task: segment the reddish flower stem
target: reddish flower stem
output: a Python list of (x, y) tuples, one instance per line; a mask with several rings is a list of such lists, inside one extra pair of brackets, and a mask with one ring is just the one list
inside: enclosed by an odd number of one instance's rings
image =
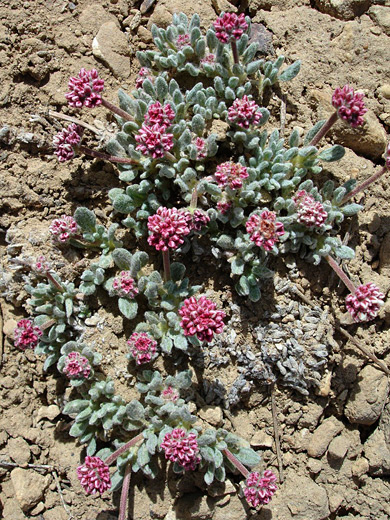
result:
[(387, 171), (388, 171), (387, 167), (385, 166), (378, 172), (369, 177), (366, 181), (359, 185), (355, 188), (349, 193), (345, 195), (341, 202), (341, 205), (348, 201), (348, 200), (352, 198), (360, 192), (364, 190), (371, 184), (380, 178)]
[(229, 449), (226, 448), (222, 450), (223, 453), (228, 459), (237, 469), (246, 479), (250, 473), (246, 467), (231, 453)]
[(353, 283), (348, 277), (337, 263), (331, 256), (327, 255), (328, 256), (325, 256), (326, 261), (328, 262), (330, 266), (350, 291), (353, 295), (355, 293), (356, 289), (355, 285)]
[(65, 290), (63, 286), (57, 281), (49, 271), (48, 271), (45, 273), (47, 278), (60, 292), (64, 292)]
[(56, 324), (56, 320), (52, 319), (50, 320), (49, 320), (39, 327), (42, 332), (47, 329)]
[(118, 520), (126, 520), (126, 514), (128, 498), (129, 489), (131, 477), (131, 465), (127, 464), (124, 477), (121, 494)]
[(139, 164), (139, 162), (133, 159), (117, 157), (108, 155), (101, 152), (90, 149), (84, 146), (78, 146), (76, 149), (77, 151), (96, 158), (109, 161), (114, 163), (127, 164)]
[(236, 41), (234, 40), (231, 41), (231, 45), (233, 56), (234, 62), (235, 64), (239, 64), (239, 58)]
[(102, 97), (101, 96), (102, 104), (103, 106), (123, 119), (127, 120), (128, 121), (134, 121), (134, 118), (129, 114), (115, 105), (110, 102)]
[(324, 124), (309, 144), (309, 146), (316, 146), (318, 143), (326, 134), (335, 123), (338, 119), (338, 115), (337, 111), (335, 111)]
[(170, 280), (171, 279), (170, 262), (169, 249), (168, 250), (161, 252), (163, 253), (163, 257), (164, 277), (164, 281), (166, 282)]
[(111, 465), (117, 458), (142, 439), (144, 438), (142, 433), (138, 434), (138, 435), (122, 446), (112, 454), (104, 461), (107, 466)]

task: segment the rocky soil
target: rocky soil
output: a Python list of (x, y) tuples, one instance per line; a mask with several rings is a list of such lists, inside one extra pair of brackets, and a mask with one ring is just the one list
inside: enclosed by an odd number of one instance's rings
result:
[[(37, 519), (42, 520), (115, 520), (119, 496), (85, 497), (74, 470), (84, 456), (83, 449), (68, 434), (72, 420), (61, 413), (66, 388), (53, 370), (44, 374), (41, 361), (31, 352), (21, 353), (14, 348), (12, 338), (16, 322), (25, 316), (26, 293), (11, 260), (22, 252), (26, 258), (46, 255), (64, 277), (73, 274), (72, 265), (83, 257), (78, 252), (55, 249), (50, 242), (48, 228), (51, 221), (83, 204), (93, 209), (104, 224), (111, 212), (106, 192), (120, 183), (113, 165), (80, 157), (62, 166), (53, 155), (51, 140), (62, 124), (46, 115), (48, 109), (71, 114), (64, 100), (68, 78), (83, 68), (97, 68), (106, 82), (106, 97), (115, 102), (118, 87), (131, 91), (139, 67), (134, 53), (151, 45), (151, 24), (169, 25), (172, 12), (199, 13), (205, 26), (209, 26), (221, 10), (243, 10), (269, 31), (268, 53), (302, 60), (301, 74), (284, 88), (286, 103), (286, 136), (294, 126), (306, 130), (329, 113), (333, 88), (348, 83), (365, 93), (368, 111), (363, 129), (353, 131), (339, 122), (327, 140), (345, 145), (347, 154), (337, 165), (331, 164), (326, 173), (342, 181), (352, 176), (362, 181), (383, 164), (383, 155), (390, 131), (390, 0), (249, 0), (242, 2), (223, 0), (161, 0), (140, 2), (132, 0), (73, 0), (0, 0), (0, 157), (2, 169), (0, 180), (1, 299), (0, 510), (5, 520)], [(199, 396), (195, 403), (201, 421), (236, 431), (262, 452), (264, 463), (279, 475), (279, 489), (272, 502), (257, 513), (251, 512), (236, 493), (238, 480), (234, 476), (223, 486), (214, 484), (207, 488), (197, 473), (179, 479), (168, 472), (168, 478), (150, 482), (136, 474), (132, 480), (129, 518), (177, 520), (237, 520), (245, 517), (261, 520), (386, 519), (390, 517), (390, 410), (388, 378), (334, 329), (338, 322), (390, 366), (390, 298), (375, 321), (358, 327), (347, 324), (342, 303), (345, 291), (333, 280), (327, 267), (316, 268), (288, 258), (279, 262), (277, 278), (298, 286), (305, 296), (328, 312), (332, 350), (319, 389), (306, 396), (279, 384), (272, 393), (265, 387), (247, 388), (247, 396), (223, 412), (215, 397)], [(387, 178), (383, 178), (364, 195), (364, 209), (342, 233), (348, 232), (350, 245), (356, 249), (356, 258), (347, 265), (353, 280), (378, 284), (387, 296), (390, 288), (390, 190)], [(120, 389), (126, 390), (122, 319), (98, 308), (97, 317), (90, 322), (90, 334), (103, 352), (106, 369), (115, 371)], [(228, 276), (200, 265), (194, 268), (194, 275), (208, 282), (227, 306), (230, 300), (240, 307), (242, 323), (232, 322), (237, 335), (234, 340), (236, 360), (245, 341), (245, 322), (258, 323), (267, 308), (267, 290), (259, 307), (232, 295)], [(226, 364), (207, 359), (205, 377), (212, 381), (217, 375), (229, 390), (239, 374), (238, 363)], [(281, 441), (282, 475), (277, 460), (272, 400), (275, 405)], [(86, 115), (93, 124), (105, 129), (110, 122), (102, 108)], [(269, 296), (284, 306), (287, 298), (269, 288)], [(294, 313), (286, 313), (280, 323), (294, 323)], [(271, 105), (278, 108), (281, 99), (273, 94)], [(290, 294), (287, 299), (301, 305), (299, 298)]]

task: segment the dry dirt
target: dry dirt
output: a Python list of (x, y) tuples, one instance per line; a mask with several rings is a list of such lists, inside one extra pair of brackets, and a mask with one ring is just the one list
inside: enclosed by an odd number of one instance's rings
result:
[[(151, 46), (151, 23), (167, 25), (173, 12), (198, 13), (207, 27), (221, 10), (241, 8), (272, 33), (272, 52), (303, 61), (301, 71), (295, 80), (283, 88), (287, 101), (286, 136), (295, 125), (306, 130), (329, 112), (329, 99), (334, 88), (348, 83), (365, 92), (368, 110), (364, 129), (352, 132), (340, 123), (326, 140), (346, 145), (347, 154), (338, 165), (330, 164), (326, 172), (341, 181), (351, 176), (363, 180), (382, 165), (390, 122), (390, 1), (359, 0), (249, 0), (245, 3), (225, 0), (158, 0), (141, 16), (140, 3), (132, 0), (95, 1), (89, 0), (10, 0), (0, 3), (0, 141), (1, 179), (0, 248), (2, 255), (2, 285), (7, 289), (1, 301), (2, 327), (0, 426), (0, 514), (6, 520), (38, 519), (43, 520), (107, 520), (117, 518), (118, 496), (85, 497), (74, 470), (84, 455), (83, 450), (68, 433), (72, 420), (61, 413), (65, 388), (55, 372), (43, 373), (42, 361), (29, 352), (24, 354), (14, 349), (11, 336), (17, 320), (25, 316), (26, 295), (21, 278), (12, 278), (11, 259), (22, 252), (25, 257), (47, 256), (64, 277), (74, 275), (72, 265), (83, 257), (77, 252), (55, 250), (49, 240), (48, 227), (53, 218), (72, 213), (79, 204), (93, 208), (103, 224), (111, 213), (107, 191), (120, 185), (114, 166), (80, 157), (62, 166), (52, 154), (51, 139), (62, 125), (46, 116), (48, 108), (70, 114), (64, 99), (68, 78), (83, 68), (97, 68), (106, 82), (106, 97), (115, 102), (118, 86), (131, 91), (139, 67), (134, 52)], [(259, 513), (251, 513), (235, 493), (234, 476), (224, 492), (214, 487), (207, 492), (199, 477), (193, 474), (180, 481), (170, 473), (168, 485), (162, 478), (152, 483), (137, 475), (132, 480), (129, 519), (232, 520), (251, 518), (262, 520), (383, 519), (390, 518), (390, 409), (387, 377), (334, 330), (335, 345), (319, 390), (305, 397), (280, 385), (275, 391), (284, 477), (272, 502)], [(364, 195), (365, 210), (349, 225), (349, 244), (356, 248), (356, 258), (347, 265), (353, 279), (366, 283), (372, 280), (386, 293), (387, 302), (373, 323), (347, 329), (389, 366), (390, 362), (390, 302), (387, 296), (390, 286), (390, 187), (385, 177)], [(222, 417), (204, 414), (204, 421), (222, 421), (225, 428), (235, 430), (263, 452), (263, 462), (278, 474), (270, 395), (268, 389), (256, 388), (248, 399)], [(290, 278), (310, 298), (343, 322), (342, 298), (346, 292), (332, 280), (328, 269), (298, 264), (294, 271), (286, 260), (278, 265), (279, 277)], [(107, 324), (98, 340), (108, 372), (115, 358), (119, 389), (126, 391), (123, 324), (119, 315), (110, 321), (104, 308), (99, 310), (99, 318)], [(267, 306), (266, 296), (259, 308), (231, 295), (228, 276), (197, 266), (192, 273), (200, 280), (206, 278), (225, 303), (231, 298), (243, 308), (242, 320), (256, 321)], [(100, 126), (109, 123), (103, 108), (83, 116)], [(96, 35), (106, 53), (105, 61), (95, 58), (91, 43)], [(227, 384), (232, 384), (234, 365), (221, 374)], [(270, 102), (275, 106), (281, 103), (275, 95)], [(216, 372), (209, 368), (208, 377), (213, 378)], [(43, 469), (26, 465), (50, 465)], [(108, 344), (116, 353), (108, 353)]]

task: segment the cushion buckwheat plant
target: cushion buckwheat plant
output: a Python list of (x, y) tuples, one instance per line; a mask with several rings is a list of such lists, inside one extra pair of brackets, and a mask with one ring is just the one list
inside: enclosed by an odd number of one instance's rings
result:
[[(53, 138), (54, 153), (62, 164), (77, 154), (113, 162), (119, 170), (119, 185), (108, 192), (112, 222), (107, 228), (98, 222), (95, 212), (85, 207), (77, 208), (73, 216), (64, 215), (47, 226), (55, 246), (89, 251), (84, 261), (89, 264), (79, 277), (65, 282), (42, 257), (31, 262), (26, 287), (32, 319), (19, 320), (14, 337), (15, 346), (45, 356), (44, 370), (54, 365), (74, 389), (62, 412), (74, 418), (69, 434), (86, 446), (87, 455), (76, 473), (86, 493), (93, 494), (122, 488), (119, 519), (125, 518), (131, 470), (156, 479), (163, 457), (176, 473), (201, 470), (206, 485), (225, 480), (229, 471), (238, 471), (245, 479), (244, 496), (249, 506), (258, 507), (269, 503), (278, 486), (272, 469), (259, 470), (260, 456), (247, 441), (222, 428), (204, 427), (190, 410), (196, 409), (191, 370), (185, 368), (217, 350), (235, 342), (230, 339), (235, 305), (215, 301), (201, 294), (207, 289), (191, 283), (182, 260), (190, 264), (216, 262), (221, 272), (227, 264), (236, 294), (255, 303), (261, 298), (261, 283), (273, 277), (274, 256), (289, 254), (317, 265), (324, 261), (334, 270), (350, 291), (345, 303), (356, 324), (376, 318), (385, 297), (372, 282), (356, 287), (337, 260), (353, 259), (354, 251), (343, 243), (339, 235), (342, 220), (357, 214), (363, 207), (350, 200), (390, 169), (388, 148), (384, 167), (361, 184), (351, 180), (339, 186), (332, 180), (323, 181), (322, 164), (342, 159), (345, 150), (339, 145), (319, 149), (319, 143), (338, 118), (353, 128), (364, 126), (364, 97), (349, 86), (337, 87), (328, 104), (336, 109), (328, 120), (319, 122), (303, 137), (296, 128), (286, 140), (272, 126), (268, 109), (262, 105), (264, 90), (294, 79), (300, 68), (299, 60), (283, 69), (284, 56), (270, 62), (258, 57), (258, 43), (250, 42), (251, 20), (243, 14), (222, 13), (205, 33), (197, 13), (190, 19), (180, 12), (166, 29), (153, 26), (151, 30), (156, 49), (137, 52), (141, 67), (131, 95), (120, 89), (118, 107), (103, 96), (104, 82), (95, 69), (81, 69), (78, 75), (70, 78), (65, 100), (81, 114), (84, 108), (104, 107), (115, 115), (118, 132), (105, 144), (105, 152), (86, 147), (80, 142), (89, 125), (78, 119)], [(130, 374), (140, 395), (130, 401), (115, 393), (115, 382), (106, 374), (101, 354), (86, 342), (86, 321), (107, 295), (116, 301), (126, 328)], [(303, 393), (320, 384), (320, 373), (330, 352), (323, 343), (309, 355), (316, 376), (298, 370), (305, 353), (302, 347), (278, 352), (278, 342), (262, 346), (247, 371), (239, 352), (240, 388), (253, 385), (254, 371), (264, 384), (282, 382)], [(214, 121), (226, 125), (225, 135), (214, 134)], [(260, 339), (264, 327), (248, 325), (250, 331)], [(282, 365), (281, 359), (287, 359), (289, 370)]]

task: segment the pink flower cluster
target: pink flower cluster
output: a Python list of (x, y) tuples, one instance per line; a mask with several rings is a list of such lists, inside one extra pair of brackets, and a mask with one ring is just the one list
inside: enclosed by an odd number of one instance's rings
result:
[(242, 12), (238, 17), (235, 13), (225, 13), (219, 17), (213, 25), (214, 25), (216, 36), (221, 43), (228, 43), (233, 40), (238, 40), (242, 36), (243, 32), (247, 30), (248, 26), (247, 22), (245, 20), (245, 16)]
[(173, 146), (173, 134), (169, 133), (166, 133), (166, 126), (157, 123), (151, 126), (144, 123), (140, 129), (138, 135), (135, 136), (135, 140), (139, 143), (135, 148), (145, 155), (150, 155), (153, 159), (163, 157), (165, 153), (171, 150)]
[(47, 273), (50, 269), (50, 265), (46, 260), (44, 256), (39, 256), (37, 260), (33, 266), (34, 271), (43, 275)]
[(142, 88), (143, 83), (145, 79), (150, 79), (148, 80), (153, 81), (153, 76), (151, 75), (151, 71), (149, 68), (145, 67), (141, 67), (139, 71), (138, 76), (136, 80), (136, 87), (137, 89)]
[(83, 132), (82, 127), (72, 122), (67, 128), (65, 128), (60, 132), (54, 136), (53, 140), (53, 144), (55, 148), (54, 154), (57, 155), (59, 162), (64, 162), (72, 159), (75, 155), (74, 148), (80, 144), (81, 138)]
[(130, 348), (130, 353), (134, 360), (135, 359), (137, 365), (139, 365), (150, 362), (155, 354), (156, 350), (157, 343), (148, 333), (142, 332), (140, 333), (134, 332), (130, 337), (127, 343)]
[(215, 174), (215, 177), (218, 184), (223, 187), (228, 186), (233, 190), (241, 189), (243, 184), (242, 181), (248, 177), (247, 168), (243, 166), (239, 163), (230, 162), (226, 162), (217, 166)]
[(49, 230), (55, 240), (62, 243), (66, 243), (69, 239), (78, 234), (79, 230), (78, 226), (74, 218), (70, 216), (64, 215), (60, 219), (56, 219), (50, 224)]
[(41, 329), (33, 324), (29, 319), (23, 319), (18, 322), (16, 327), (14, 331), (14, 342), (15, 346), (23, 350), (29, 349), (33, 349), (38, 345), (39, 339), (42, 335)]
[(244, 494), (247, 501), (252, 507), (257, 507), (260, 505), (268, 504), (272, 498), (277, 489), (276, 483), (276, 477), (272, 471), (266, 470), (261, 478), (259, 472), (253, 472), (249, 474), (246, 480), (246, 487), (244, 491)]
[(369, 321), (375, 318), (384, 302), (384, 295), (374, 283), (371, 282), (367, 284), (358, 286), (353, 294), (349, 294), (346, 298), (346, 306), (348, 311), (352, 316), (355, 322), (362, 322)]
[(134, 280), (131, 276), (129, 271), (121, 271), (119, 276), (115, 277), (113, 281), (113, 290), (118, 297), (133, 299), (139, 291), (134, 285)]
[(139, 133), (134, 137), (138, 144), (136, 149), (147, 155), (157, 158), (163, 157), (166, 152), (172, 149), (173, 145), (173, 134), (167, 132), (168, 127), (171, 126), (175, 116), (175, 112), (169, 104), (163, 106), (158, 100), (157, 102), (149, 106), (148, 111), (145, 117), (145, 121), (139, 131)]
[(181, 49), (186, 46), (190, 45), (190, 36), (187, 32), (186, 34), (182, 34), (177, 37), (176, 42), (176, 47), (179, 49)]
[(210, 53), (205, 56), (205, 57), (200, 60), (200, 64), (202, 65), (207, 64), (213, 65), (215, 64), (215, 60), (216, 58), (215, 54), (211, 53)]
[(199, 209), (195, 209), (193, 214), (188, 213), (191, 215), (191, 221), (189, 224), (190, 228), (196, 231), (199, 231), (209, 223), (210, 219), (210, 218), (204, 211)]
[(171, 386), (168, 386), (162, 391), (161, 396), (164, 400), (169, 401), (175, 402), (178, 400), (179, 396), (179, 394), (177, 390)]
[(390, 141), (387, 147), (386, 156), (386, 166), (389, 171), (390, 169)]
[(197, 151), (196, 161), (197, 160), (202, 160), (206, 158), (207, 156), (207, 147), (206, 142), (203, 138), (199, 137), (197, 137), (193, 139), (192, 144), (196, 147)]
[(99, 457), (93, 456), (86, 456), (84, 464), (77, 468), (77, 476), (85, 492), (88, 494), (102, 493), (111, 487), (111, 482), (109, 468)]
[(70, 92), (65, 95), (65, 97), (68, 101), (69, 105), (73, 107), (80, 108), (84, 106), (92, 108), (101, 104), (102, 100), (100, 93), (104, 88), (104, 81), (98, 77), (98, 73), (96, 69), (92, 69), (88, 72), (86, 69), (82, 68), (79, 73), (78, 77), (71, 77), (68, 84)]
[(363, 115), (367, 112), (363, 100), (364, 94), (360, 93), (355, 93), (354, 89), (348, 85), (346, 85), (342, 88), (336, 88), (332, 97), (332, 106), (337, 109), (339, 117), (349, 123), (353, 127), (357, 127), (363, 125), (364, 123)]
[(67, 377), (71, 379), (76, 378), (82, 378), (87, 379), (91, 372), (91, 367), (89, 362), (87, 358), (83, 356), (77, 351), (73, 351), (68, 354), (66, 358), (64, 367), (63, 372)]
[(270, 251), (278, 240), (280, 236), (284, 235), (284, 227), (282, 223), (276, 221), (276, 214), (273, 212), (265, 209), (260, 215), (254, 214), (246, 221), (246, 229), (250, 236), (250, 238), (257, 246), (261, 247), (267, 251)]
[(184, 236), (188, 235), (191, 229), (188, 224), (188, 212), (183, 211), (176, 208), (171, 208), (159, 207), (155, 215), (148, 217), (148, 228), (151, 233), (148, 239), (149, 245), (154, 246), (158, 250), (166, 251), (170, 249), (175, 249), (184, 242)]
[(298, 222), (299, 222), (307, 227), (320, 227), (326, 222), (328, 215), (323, 206), (321, 202), (316, 201), (313, 196), (308, 193), (304, 190), (300, 190), (292, 198), (296, 206), (297, 210), (297, 218)]
[(217, 203), (217, 208), (220, 213), (224, 215), (225, 214), (230, 210), (232, 206), (232, 202), (231, 201), (227, 201), (223, 200)]
[(235, 123), (243, 128), (248, 129), (252, 125), (258, 125), (263, 115), (257, 110), (260, 108), (253, 100), (249, 100), (248, 96), (244, 95), (241, 99), (236, 99), (231, 106), (228, 111), (228, 118), (230, 121)]
[(178, 428), (174, 428), (173, 430), (165, 435), (160, 447), (165, 453), (165, 458), (173, 462), (177, 462), (186, 471), (191, 470), (195, 470), (197, 465), (200, 461), (199, 450), (197, 442), (197, 437), (195, 433), (187, 433), (184, 429)]
[(175, 117), (175, 113), (170, 104), (163, 105), (158, 101), (153, 104), (149, 106), (147, 113), (145, 117), (145, 122), (148, 126), (152, 126), (158, 124), (161, 126), (169, 127), (172, 123)]
[(224, 319), (226, 315), (224, 311), (217, 309), (215, 303), (203, 296), (198, 299), (194, 297), (185, 300), (182, 306), (178, 311), (180, 316), (183, 318), (180, 324), (184, 331), (184, 336), (191, 336), (196, 335), (199, 340), (202, 341), (211, 342), (214, 334), (219, 334), (223, 331), (224, 325), (223, 319)]

